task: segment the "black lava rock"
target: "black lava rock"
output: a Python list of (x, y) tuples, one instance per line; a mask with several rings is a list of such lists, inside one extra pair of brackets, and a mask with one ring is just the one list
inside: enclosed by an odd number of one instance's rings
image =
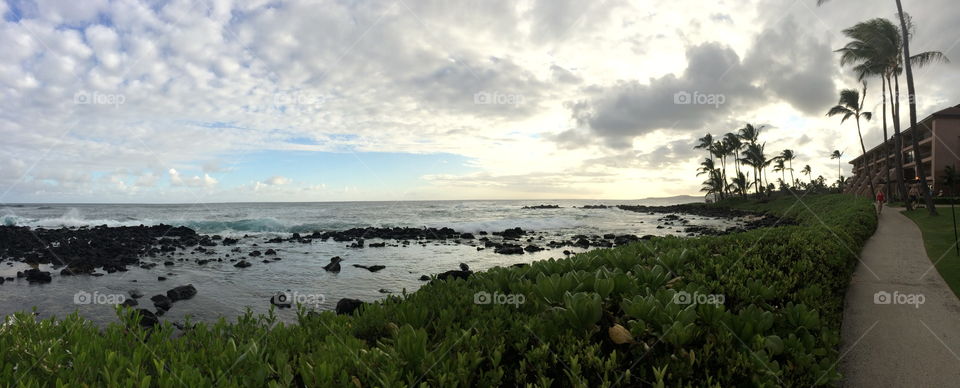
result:
[(363, 301), (357, 299), (343, 298), (337, 302), (336, 309), (336, 314), (341, 315), (350, 315), (357, 311), (360, 307), (364, 305)]
[(183, 286), (179, 286), (167, 291), (166, 296), (173, 302), (189, 299), (197, 294), (197, 289), (191, 284)]

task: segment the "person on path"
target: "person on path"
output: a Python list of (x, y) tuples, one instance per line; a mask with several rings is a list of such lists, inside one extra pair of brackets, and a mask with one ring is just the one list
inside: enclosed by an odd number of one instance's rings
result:
[(880, 215), (885, 201), (885, 197), (883, 191), (884, 190), (878, 190), (876, 194), (876, 202), (877, 214)]

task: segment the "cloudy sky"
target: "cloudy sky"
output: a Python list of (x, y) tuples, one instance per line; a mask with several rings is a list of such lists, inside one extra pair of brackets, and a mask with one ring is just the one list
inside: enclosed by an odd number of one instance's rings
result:
[[(719, 135), (750, 123), (769, 126), (762, 136), (769, 153), (792, 147), (799, 155), (796, 164), (811, 164), (815, 173), (835, 180), (837, 164), (826, 156), (835, 148), (853, 156), (860, 151), (854, 124), (823, 117), (841, 89), (858, 85), (832, 51), (847, 42), (840, 30), (871, 17), (895, 17), (894, 0), (835, 0), (818, 8), (815, 0), (525, 0), (405, 0), (355, 1), (177, 0), (169, 2), (126, 0), (9, 0), (0, 4), (0, 202), (166, 202), (385, 200), (515, 198), (637, 198), (699, 193), (700, 183), (694, 172), (703, 153), (692, 149), (695, 139), (708, 132)], [(960, 9), (954, 0), (903, 0), (918, 27), (913, 44), (914, 51), (939, 50), (955, 61), (918, 71), (919, 114), (960, 103)], [(879, 120), (865, 126), (868, 147), (881, 139)], [(867, 106), (878, 111), (879, 83), (871, 83)], [(677, 104), (678, 93), (685, 93), (702, 104)]]

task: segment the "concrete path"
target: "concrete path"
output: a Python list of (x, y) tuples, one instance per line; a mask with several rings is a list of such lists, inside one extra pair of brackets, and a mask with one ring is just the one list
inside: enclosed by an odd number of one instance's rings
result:
[(844, 376), (844, 387), (960, 387), (960, 302), (939, 274), (926, 254), (919, 228), (909, 219), (900, 213), (901, 209), (887, 207), (882, 213), (877, 231), (868, 241), (863, 250), (845, 298), (840, 368)]

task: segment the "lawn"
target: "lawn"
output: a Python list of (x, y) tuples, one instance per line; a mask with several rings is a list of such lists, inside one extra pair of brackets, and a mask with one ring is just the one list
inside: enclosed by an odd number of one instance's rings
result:
[[(903, 214), (912, 219), (920, 228), (923, 234), (924, 242), (928, 256), (935, 264), (939, 272), (956, 295), (960, 296), (960, 258), (957, 254), (954, 237), (953, 218), (950, 213), (951, 209), (949, 205), (941, 205), (937, 207), (939, 215), (935, 217), (930, 216), (925, 208), (911, 211), (904, 211)], [(960, 206), (955, 211), (957, 212), (958, 222), (960, 222)]]

